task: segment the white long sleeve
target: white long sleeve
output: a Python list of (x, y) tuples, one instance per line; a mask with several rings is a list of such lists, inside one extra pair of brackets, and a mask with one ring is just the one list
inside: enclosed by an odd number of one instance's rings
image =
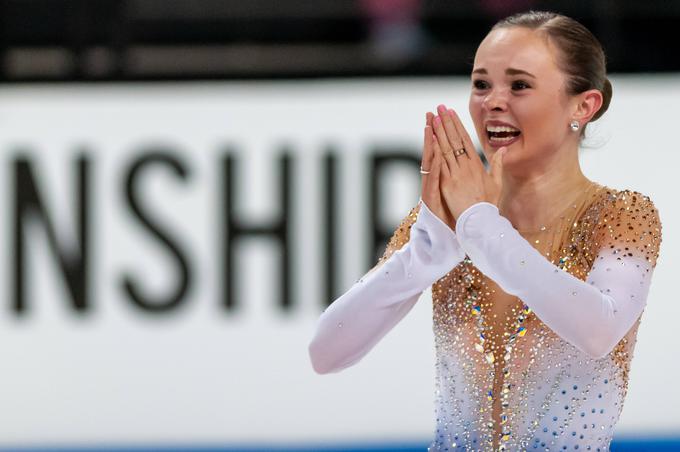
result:
[[(644, 309), (654, 267), (643, 253), (638, 252), (628, 243), (620, 243), (600, 248), (585, 282), (550, 262), (526, 240), (519, 233), (506, 218), (500, 215), (497, 207), (491, 203), (480, 202), (466, 209), (457, 219), (456, 232), (459, 243), (474, 265), (487, 276), (495, 281), (505, 292), (518, 297), (535, 312), (536, 316), (562, 338), (594, 358), (599, 358), (608, 354), (633, 325)], [(633, 229), (630, 222), (627, 229)]]
[(356, 363), (372, 349), (414, 306), (423, 291), (454, 268), (465, 256), (457, 241), (455, 232), (429, 210), (421, 200), (419, 214), (412, 226), (408, 243), (394, 253), (378, 268), (366, 274), (345, 293), (333, 302), (320, 316), (315, 333), (308, 349), (313, 367), (317, 373), (337, 372)]

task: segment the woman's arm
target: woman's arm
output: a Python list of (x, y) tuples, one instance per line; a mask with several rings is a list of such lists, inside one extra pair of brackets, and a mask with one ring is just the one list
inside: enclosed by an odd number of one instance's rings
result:
[(549, 327), (564, 339), (596, 359), (607, 355), (633, 325), (644, 309), (661, 240), (661, 230), (658, 212), (647, 197), (623, 192), (604, 214), (604, 221), (596, 235), (597, 255), (586, 281), (582, 281), (551, 263), (525, 240), (499, 212), (495, 205), (485, 202), (476, 203), (464, 211), (457, 220), (456, 229), (459, 242), (476, 267), (493, 280), (505, 291), (520, 298)]
[(316, 332), (309, 346), (309, 352), (314, 370), (319, 373), (337, 372), (356, 363), (372, 349), (413, 307), (423, 291), (454, 268), (465, 256), (457, 241), (454, 231), (428, 209), (425, 203), (421, 201), (417, 220), (411, 225), (409, 241), (402, 247), (391, 254), (389, 248), (385, 255), (392, 254), (379, 266), (370, 271), (325, 310), (318, 321)]

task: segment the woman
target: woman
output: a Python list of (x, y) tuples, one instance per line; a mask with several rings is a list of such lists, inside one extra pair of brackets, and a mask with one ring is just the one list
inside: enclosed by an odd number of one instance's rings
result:
[(604, 54), (598, 40), (577, 21), (554, 13), (531, 12), (514, 15), (496, 24), (477, 49), (474, 63), (469, 109), (491, 171), (487, 173), (456, 113), (441, 104), (436, 115), (427, 114), (424, 141), (421, 200), (395, 232), (380, 263), (323, 312), (309, 349), (314, 369), (320, 373), (334, 372), (356, 363), (409, 312), (423, 291), (432, 284), (433, 316), (437, 362), (436, 396), (437, 432), (429, 450), (607, 450), (627, 392), (628, 372), (641, 315), (644, 308), (661, 241), (661, 220), (651, 200), (636, 191), (612, 189), (587, 179), (579, 169), (578, 146), (587, 124), (599, 118), (608, 107), (612, 91), (606, 76)]

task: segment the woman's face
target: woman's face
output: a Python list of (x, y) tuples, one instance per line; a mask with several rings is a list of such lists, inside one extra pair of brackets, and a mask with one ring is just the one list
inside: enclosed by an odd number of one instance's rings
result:
[(558, 50), (537, 32), (523, 27), (500, 28), (490, 32), (480, 45), (476, 53), (472, 75), (472, 85), (469, 103), (469, 110), (485, 154), (488, 160), (501, 146), (509, 147), (503, 163), (532, 160), (547, 157), (575, 139), (576, 134), (569, 127), (575, 103), (572, 97), (567, 95), (565, 89), (566, 78), (557, 65)]

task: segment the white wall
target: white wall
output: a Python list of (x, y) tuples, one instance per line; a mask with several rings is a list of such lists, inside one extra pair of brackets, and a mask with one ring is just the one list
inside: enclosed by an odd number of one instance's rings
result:
[[(405, 80), (40, 86), (3, 87), (0, 91), (0, 147), (4, 172), (0, 198), (1, 286), (6, 306), (0, 308), (0, 360), (3, 364), (0, 388), (0, 424), (13, 426), (0, 432), (0, 445), (47, 443), (130, 443), (215, 442), (226, 443), (397, 440), (428, 440), (434, 428), (433, 381), (434, 362), (429, 293), (410, 314), (363, 362), (337, 375), (314, 375), (307, 357), (307, 345), (320, 311), (322, 187), (321, 153), (329, 143), (337, 148), (341, 175), (339, 212), (342, 287), (347, 287), (366, 270), (366, 153), (374, 144), (420, 147), (424, 113), (443, 102), (462, 112), (468, 130), (473, 130), (467, 115), (467, 80), (458, 78)], [(675, 412), (680, 396), (673, 388), (679, 365), (677, 326), (680, 310), (672, 290), (672, 262), (680, 257), (675, 184), (680, 161), (675, 140), (676, 104), (680, 102), (680, 76), (613, 77), (614, 97), (610, 110), (591, 132), (593, 148), (582, 151), (582, 166), (587, 177), (612, 187), (634, 189), (651, 196), (660, 212), (663, 225), (663, 244), (631, 371), (630, 390), (617, 433), (667, 433), (680, 431), (680, 419)], [(79, 319), (69, 308), (66, 290), (40, 227), (29, 228), (29, 310), (21, 319), (11, 310), (12, 242), (11, 167), (17, 147), (30, 148), (40, 187), (64, 244), (73, 236), (73, 160), (82, 145), (92, 160), (93, 306), (92, 313)], [(265, 240), (247, 240), (239, 250), (241, 311), (229, 314), (220, 305), (220, 161), (226, 144), (235, 145), (245, 166), (239, 176), (238, 209), (255, 222), (277, 215), (275, 156), (281, 146), (288, 143), (294, 151), (295, 298), (296, 308), (284, 316), (275, 305), (277, 246)], [(146, 208), (163, 221), (188, 253), (195, 279), (184, 306), (169, 315), (145, 314), (131, 304), (120, 287), (123, 272), (132, 272), (148, 294), (173, 290), (176, 270), (167, 254), (131, 216), (123, 195), (125, 169), (146, 144), (170, 145), (190, 171), (186, 182), (160, 167), (149, 171), (143, 184)], [(391, 175), (385, 214), (394, 223), (418, 200), (418, 175), (398, 167)]]

